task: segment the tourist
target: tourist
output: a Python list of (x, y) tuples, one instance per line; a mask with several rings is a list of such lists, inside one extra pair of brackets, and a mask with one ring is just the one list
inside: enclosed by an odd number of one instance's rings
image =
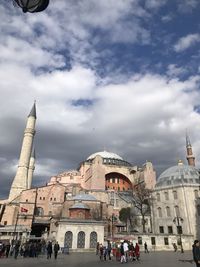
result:
[(122, 241), (120, 248), (120, 253), (121, 257), (120, 261), (121, 263), (126, 262), (126, 259), (124, 249), (124, 245)]
[(99, 256), (100, 260), (103, 260), (103, 245), (101, 243), (99, 246)]
[(99, 249), (100, 245), (99, 242), (97, 242), (96, 247), (96, 255), (99, 255)]
[(20, 243), (18, 240), (16, 244), (15, 243), (14, 252), (14, 258), (17, 259), (19, 253), (20, 247)]
[(126, 241), (125, 240), (123, 244), (125, 259), (125, 261), (128, 262), (128, 251), (129, 253), (128, 242)]
[(7, 258), (8, 258), (10, 251), (11, 245), (8, 243), (5, 248), (6, 259)]
[(200, 245), (199, 240), (195, 240), (193, 245), (192, 248), (194, 262), (196, 263), (196, 267), (200, 267)]
[(140, 248), (138, 243), (136, 243), (135, 248), (135, 252), (136, 260), (139, 261), (140, 259)]
[(135, 255), (134, 246), (132, 242), (130, 242), (129, 247), (129, 257), (130, 261), (134, 261), (135, 259)]
[(178, 251), (177, 250), (177, 246), (176, 243), (173, 243), (174, 252)]
[(49, 240), (47, 247), (47, 259), (51, 259), (52, 251), (52, 244)]
[(110, 241), (108, 239), (107, 249), (108, 255), (108, 259), (111, 260), (111, 253), (112, 249)]
[(145, 253), (149, 253), (146, 241), (144, 244)]
[(107, 255), (107, 247), (105, 246), (103, 246), (103, 253), (104, 261), (106, 261)]
[(58, 252), (60, 249), (60, 247), (57, 241), (54, 246), (54, 258), (57, 259)]

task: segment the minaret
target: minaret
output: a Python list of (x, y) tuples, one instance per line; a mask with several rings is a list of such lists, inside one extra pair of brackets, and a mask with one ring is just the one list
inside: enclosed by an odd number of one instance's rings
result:
[(32, 184), (33, 173), (35, 169), (35, 149), (33, 149), (32, 152), (30, 159), (28, 173), (28, 189), (30, 189)]
[(192, 147), (189, 137), (186, 131), (186, 144), (187, 156), (186, 158), (188, 162), (189, 167), (190, 166), (195, 166), (195, 158), (193, 154)]
[(35, 103), (34, 103), (27, 120), (26, 128), (24, 132), (24, 136), (19, 161), (18, 168), (14, 179), (11, 187), (9, 197), (9, 201), (11, 201), (15, 198), (24, 190), (28, 188), (28, 171), (30, 162), (30, 158), (32, 150), (32, 146), (35, 133), (36, 113), (36, 107)]

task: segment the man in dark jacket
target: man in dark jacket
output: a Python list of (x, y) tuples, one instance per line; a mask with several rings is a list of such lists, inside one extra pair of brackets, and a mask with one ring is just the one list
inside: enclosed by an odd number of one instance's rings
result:
[(200, 267), (200, 247), (199, 240), (195, 240), (193, 246), (192, 245), (193, 258), (196, 264), (196, 267)]
[(47, 259), (51, 259), (52, 249), (52, 244), (49, 240), (47, 247)]
[(60, 247), (57, 241), (54, 246), (54, 255), (55, 259), (57, 259), (57, 255), (59, 250), (60, 250)]

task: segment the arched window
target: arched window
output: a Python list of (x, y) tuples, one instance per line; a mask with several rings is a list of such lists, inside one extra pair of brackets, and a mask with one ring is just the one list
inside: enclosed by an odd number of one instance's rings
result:
[(162, 215), (162, 210), (159, 206), (158, 209), (158, 217), (160, 217), (161, 219)]
[(34, 214), (37, 216), (43, 216), (44, 214), (44, 209), (41, 207), (36, 207), (35, 210)]
[(95, 232), (91, 232), (90, 237), (90, 248), (96, 248), (97, 240), (97, 233)]
[(81, 231), (78, 233), (77, 246), (77, 248), (84, 248), (85, 246), (85, 232)]
[(164, 192), (165, 198), (165, 200), (169, 200), (169, 197), (168, 192)]
[(175, 214), (176, 216), (180, 216), (180, 211), (178, 206), (175, 206)]
[(197, 205), (197, 213), (199, 217), (200, 215), (200, 205)]
[(196, 198), (198, 198), (198, 190), (194, 190), (195, 199)]
[(171, 215), (170, 209), (167, 205), (166, 209), (166, 213), (167, 217), (170, 217)]
[(173, 194), (174, 200), (178, 199), (177, 191), (173, 191)]
[(64, 246), (66, 247), (67, 245), (68, 248), (72, 248), (73, 234), (71, 231), (67, 231), (65, 234)]
[(160, 193), (158, 193), (156, 194), (157, 200), (158, 201), (160, 201)]

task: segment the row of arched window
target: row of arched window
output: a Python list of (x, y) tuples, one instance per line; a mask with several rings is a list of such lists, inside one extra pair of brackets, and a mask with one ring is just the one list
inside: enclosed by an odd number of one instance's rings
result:
[[(80, 231), (77, 236), (77, 248), (85, 248), (85, 232), (81, 231)], [(67, 247), (72, 248), (73, 237), (73, 233), (71, 231), (67, 231), (65, 234), (64, 246), (69, 246)], [(97, 233), (93, 231), (93, 232), (90, 233), (90, 248), (96, 248), (97, 240)]]
[[(171, 210), (169, 206), (168, 206), (166, 207), (165, 208), (165, 214), (167, 217), (171, 217)], [(161, 217), (159, 218), (163, 217), (163, 211), (161, 207), (158, 207), (157, 211), (158, 213), (158, 217)], [(178, 206), (175, 206), (174, 208), (175, 214), (176, 216), (180, 216), (180, 211)]]
[[(174, 200), (178, 199), (178, 196), (177, 191), (173, 190), (175, 191), (172, 191), (173, 197)], [(165, 200), (169, 200), (169, 193), (170, 192), (166, 191), (165, 190), (164, 195)], [(157, 193), (156, 196), (157, 201), (161, 201), (161, 194), (159, 193)]]
[[(172, 192), (173, 198), (174, 200), (178, 199), (178, 195), (176, 190), (175, 190), (173, 191)], [(170, 192), (166, 191), (164, 193), (164, 198), (165, 200), (169, 200), (170, 199), (169, 197), (169, 193)], [(198, 198), (199, 197), (199, 193), (198, 190), (194, 190), (194, 194), (195, 198)], [(161, 201), (161, 194), (159, 193), (157, 193), (156, 196), (157, 201)]]

